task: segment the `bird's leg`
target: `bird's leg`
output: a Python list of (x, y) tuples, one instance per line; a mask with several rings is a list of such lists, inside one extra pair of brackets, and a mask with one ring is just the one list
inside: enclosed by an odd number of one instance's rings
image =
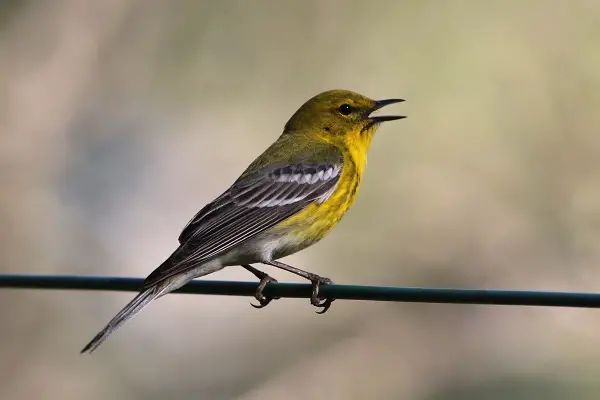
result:
[(323, 309), (321, 311), (317, 311), (317, 313), (322, 314), (326, 312), (330, 307), (334, 299), (330, 298), (323, 298), (319, 297), (319, 286), (325, 284), (333, 284), (332, 280), (291, 266), (278, 261), (262, 262), (295, 274), (311, 281), (312, 285), (312, 289), (311, 304), (314, 306)]
[(241, 266), (250, 272), (254, 275), (260, 280), (259, 284), (255, 293), (255, 297), (258, 301), (260, 305), (250, 304), (256, 308), (262, 308), (266, 306), (274, 299), (279, 299), (279, 297), (268, 297), (264, 296), (263, 292), (268, 283), (272, 282), (277, 284), (277, 279), (273, 278), (266, 273), (259, 270), (255, 268), (250, 265), (243, 265)]

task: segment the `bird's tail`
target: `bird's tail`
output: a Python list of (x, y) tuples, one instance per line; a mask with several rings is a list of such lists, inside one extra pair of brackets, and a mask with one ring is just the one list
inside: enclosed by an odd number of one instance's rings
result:
[(121, 326), (129, 319), (135, 315), (153, 300), (161, 296), (170, 286), (156, 285), (142, 291), (131, 301), (107, 324), (105, 328), (96, 335), (81, 351), (81, 353), (92, 352), (101, 344), (116, 330)]

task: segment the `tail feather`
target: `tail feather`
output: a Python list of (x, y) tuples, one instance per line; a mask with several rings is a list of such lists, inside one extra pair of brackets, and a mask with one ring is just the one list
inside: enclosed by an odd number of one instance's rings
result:
[[(221, 263), (216, 260), (214, 261), (192, 266), (187, 270), (181, 271), (171, 277), (166, 277), (156, 282), (149, 283), (149, 277), (145, 281), (141, 292), (122, 309), (81, 351), (81, 353), (92, 352), (105, 341), (108, 337), (128, 320), (140, 311), (152, 301), (160, 297), (181, 287), (192, 279), (209, 274), (218, 270), (223, 267)], [(182, 245), (150, 275), (169, 267), (175, 262), (174, 260), (185, 247)]]
[(141, 292), (120, 311), (85, 347), (81, 350), (81, 354), (87, 352), (91, 353), (111, 335), (115, 331), (127, 321), (140, 311), (153, 300), (162, 295), (165, 288), (162, 289), (157, 286), (153, 286)]

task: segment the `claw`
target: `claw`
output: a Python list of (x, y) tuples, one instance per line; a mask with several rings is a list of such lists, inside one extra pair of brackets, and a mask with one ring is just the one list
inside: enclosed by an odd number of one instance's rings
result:
[(325, 299), (321, 304), (316, 306), (317, 307), (322, 307), (322, 310), (318, 311), (315, 312), (318, 314), (324, 314), (330, 307), (334, 299)]
[(322, 310), (315, 312), (319, 314), (324, 314), (330, 307), (332, 303), (335, 299), (327, 298), (323, 298), (319, 297), (319, 289), (320, 285), (333, 284), (332, 280), (328, 278), (319, 277), (319, 279), (312, 281), (312, 289), (311, 304), (318, 308), (322, 308)]
[(260, 303), (258, 304), (250, 303), (252, 307), (259, 309), (267, 306), (271, 301), (275, 299), (279, 299), (281, 297), (266, 297), (263, 293), (266, 286), (270, 283), (277, 283), (278, 281), (266, 274), (262, 276), (256, 291), (255, 294), (255, 299)]
[(257, 309), (263, 308), (267, 306), (273, 299), (274, 298), (265, 298), (262, 300), (261, 300), (257, 298), (260, 304), (258, 304), (250, 303), (251, 306)]

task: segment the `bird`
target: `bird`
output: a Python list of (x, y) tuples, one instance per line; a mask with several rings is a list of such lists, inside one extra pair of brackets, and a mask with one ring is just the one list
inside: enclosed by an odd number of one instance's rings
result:
[(282, 135), (254, 160), (234, 183), (222, 194), (204, 207), (189, 221), (180, 234), (178, 248), (145, 279), (139, 293), (80, 351), (91, 353), (115, 331), (152, 301), (181, 287), (193, 279), (213, 273), (229, 266), (241, 266), (260, 279), (255, 294), (260, 309), (273, 300), (262, 293), (269, 283), (278, 281), (250, 264), (258, 263), (279, 268), (309, 280), (312, 286), (311, 304), (325, 313), (334, 299), (320, 297), (319, 286), (334, 283), (331, 279), (285, 264), (278, 260), (315, 244), (331, 231), (355, 202), (366, 165), (369, 148), (374, 135), (381, 123), (406, 118), (402, 116), (371, 115), (384, 106), (405, 101), (397, 98), (376, 101), (358, 93), (346, 90), (329, 90), (314, 96), (303, 104), (285, 124)]

